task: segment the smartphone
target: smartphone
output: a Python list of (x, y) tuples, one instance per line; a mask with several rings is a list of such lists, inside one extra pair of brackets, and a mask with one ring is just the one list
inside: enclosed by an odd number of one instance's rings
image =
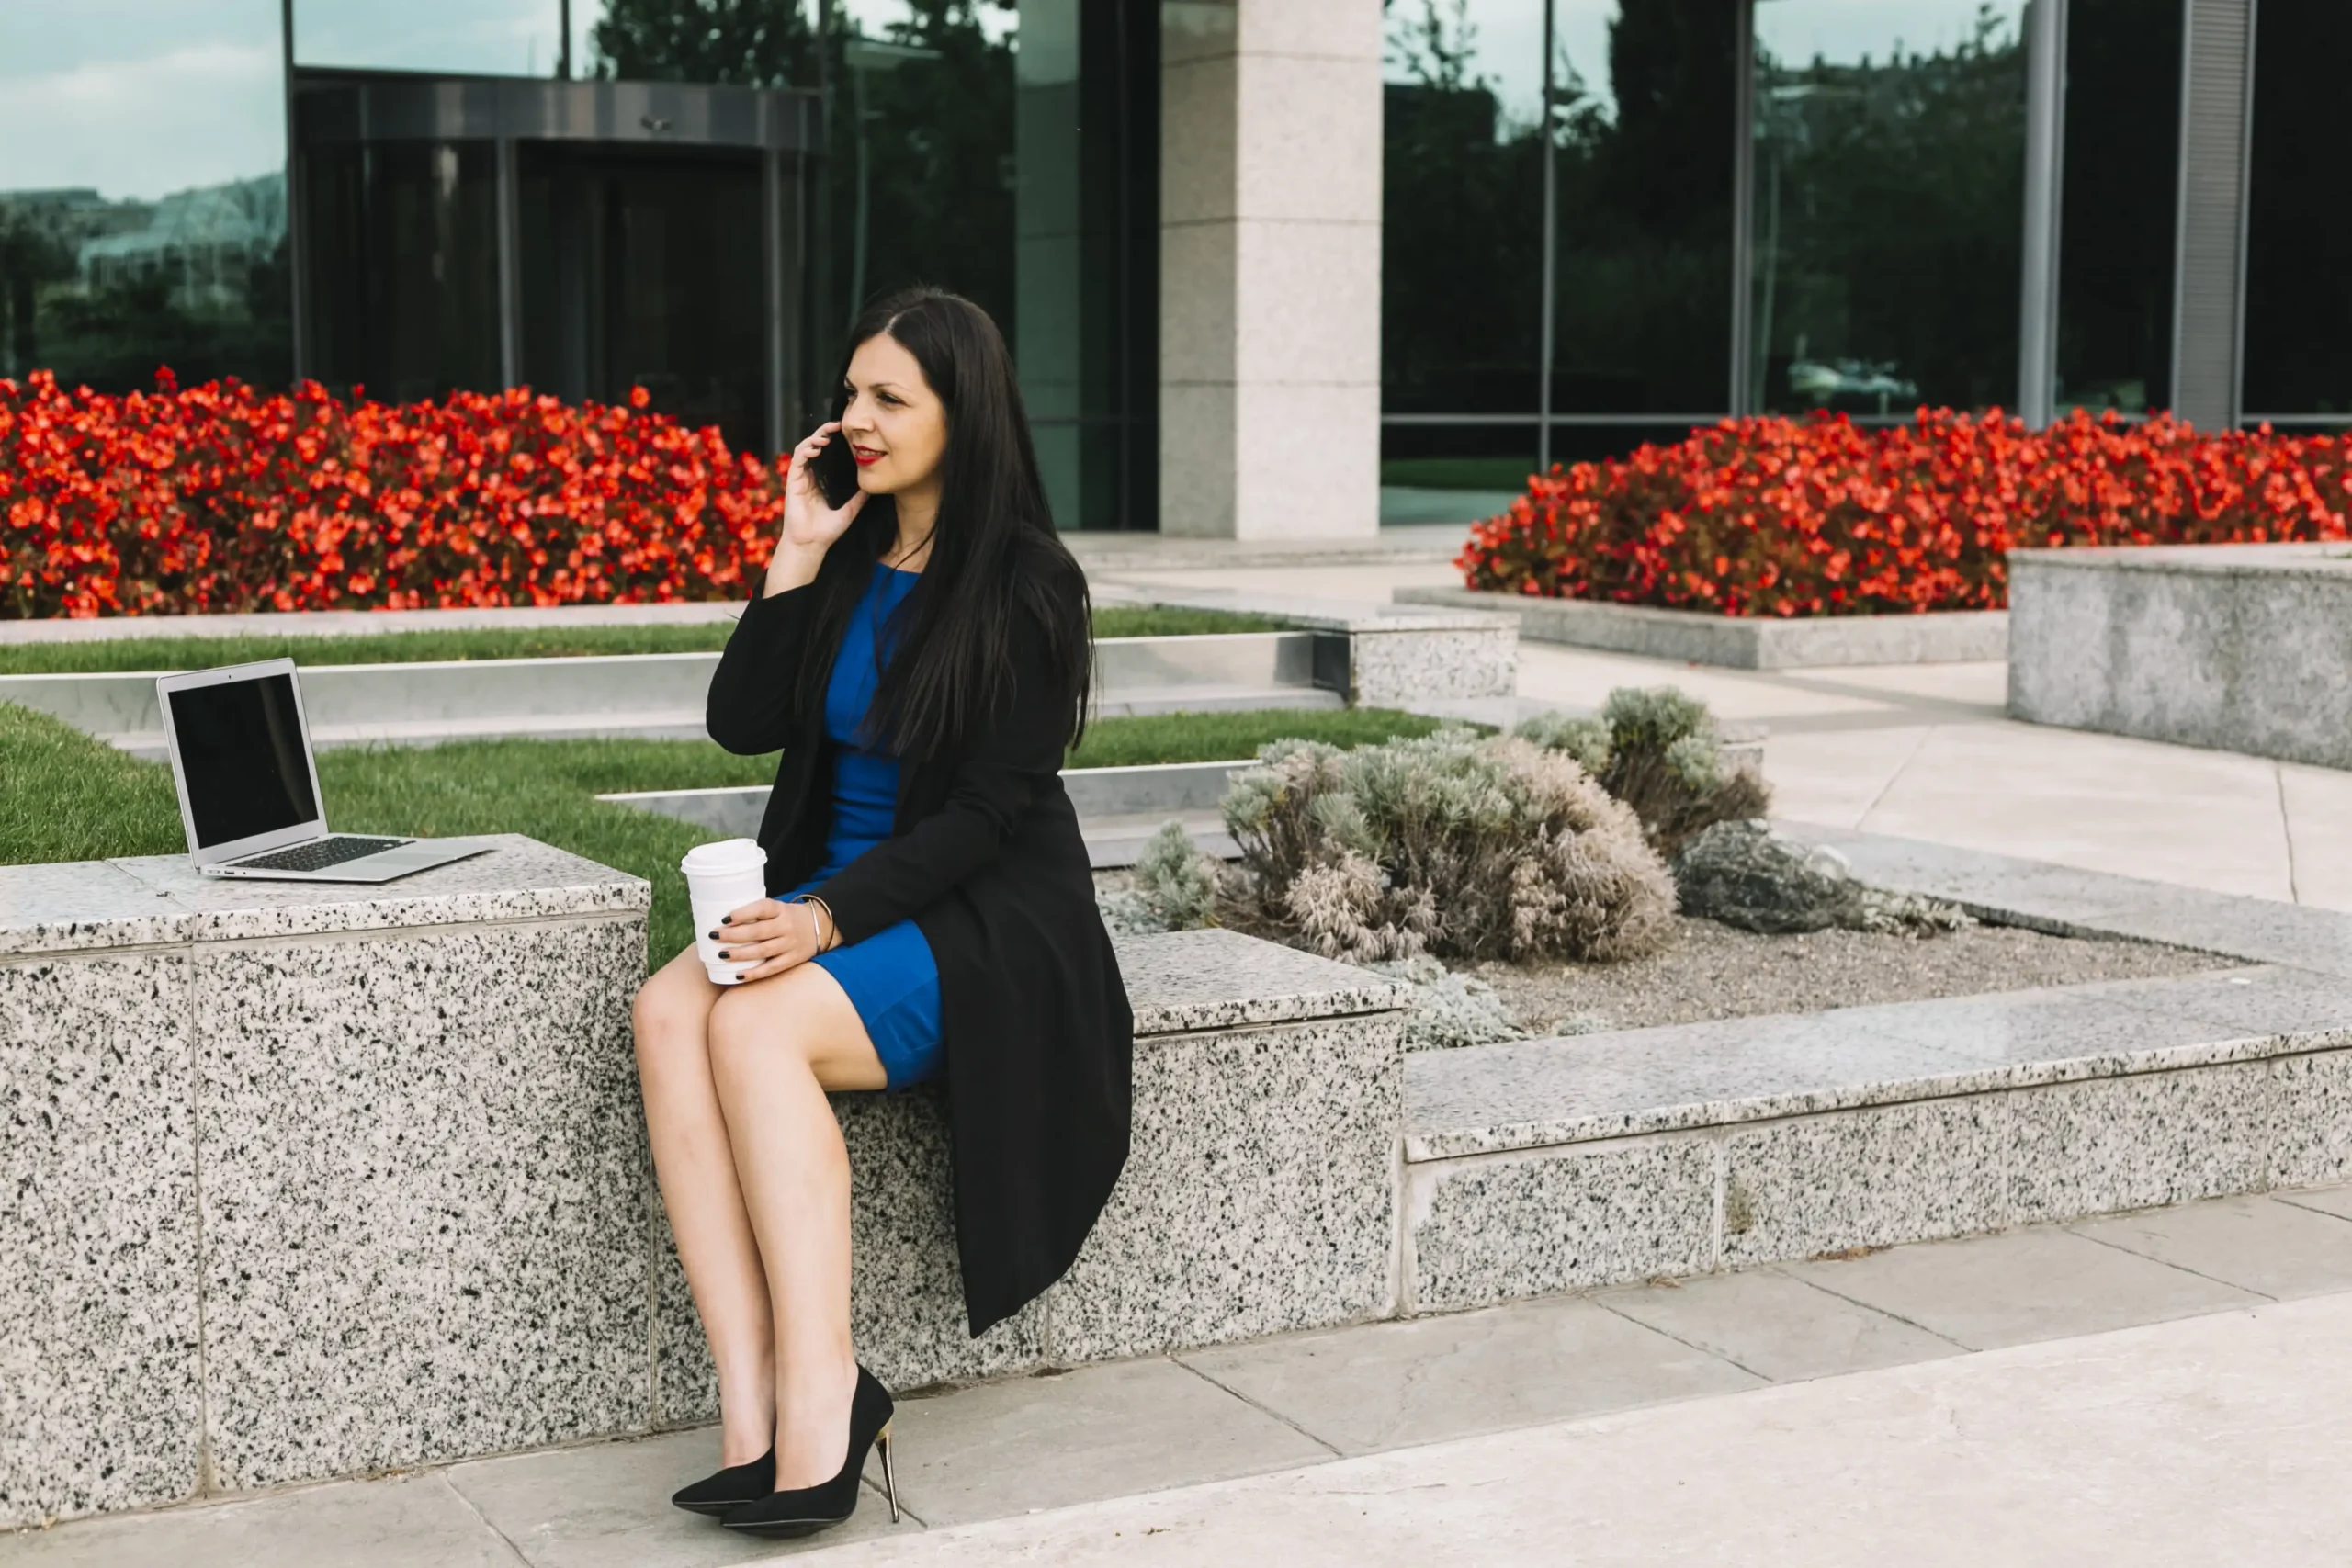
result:
[(857, 468), (848, 443), (843, 434), (836, 430), (812, 461), (812, 472), (828, 506), (837, 509), (846, 504), (857, 492)]

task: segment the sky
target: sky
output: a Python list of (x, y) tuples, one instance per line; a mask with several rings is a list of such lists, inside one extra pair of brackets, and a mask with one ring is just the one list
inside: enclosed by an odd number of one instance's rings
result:
[(270, 0), (0, 0), (0, 190), (91, 186), (108, 197), (145, 197), (262, 174), (283, 166), (284, 135), (277, 2)]
[[(1831, 63), (1853, 63), (1865, 57), (1883, 62), (1899, 45), (1906, 54), (1943, 51), (1973, 38), (1981, 0), (1758, 0), (1755, 13), (1758, 43), (1786, 63), (1810, 63), (1817, 54)], [(2021, 27), (2022, 0), (1999, 0), (1991, 8), (2011, 37), (2017, 36)]]

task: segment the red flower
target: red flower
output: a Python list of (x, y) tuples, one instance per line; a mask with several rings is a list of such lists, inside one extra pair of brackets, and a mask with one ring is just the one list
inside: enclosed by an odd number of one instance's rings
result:
[(715, 429), (689, 430), (647, 411), (641, 388), (627, 408), (568, 405), (521, 389), (408, 405), (340, 401), (312, 383), (273, 396), (232, 380), (180, 389), (164, 372), (155, 391), (117, 397), (60, 389), (47, 372), (0, 383), (0, 617), (740, 598), (765, 562), (782, 511), (782, 468), (729, 450)]
[(1470, 587), (1774, 616), (1990, 608), (2006, 604), (2005, 553), (2011, 546), (2126, 545), (2352, 537), (2352, 437), (2256, 432), (2201, 434), (2165, 414), (2138, 424), (2078, 412), (2039, 433), (1996, 411), (1976, 417), (1922, 408), (1908, 425), (1862, 432), (1842, 417), (1727, 420), (1669, 447), (1644, 446), (1626, 458), (1534, 475), (1509, 513), (1476, 525), (1457, 561)]

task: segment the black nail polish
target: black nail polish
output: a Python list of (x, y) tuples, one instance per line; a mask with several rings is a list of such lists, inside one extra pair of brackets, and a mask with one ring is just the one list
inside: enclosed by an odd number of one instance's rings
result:
[(719, 930), (714, 929), (707, 933), (710, 940), (715, 942), (721, 940)]
[(722, 950), (718, 954), (719, 961), (726, 962), (731, 961), (731, 957), (729, 952)]

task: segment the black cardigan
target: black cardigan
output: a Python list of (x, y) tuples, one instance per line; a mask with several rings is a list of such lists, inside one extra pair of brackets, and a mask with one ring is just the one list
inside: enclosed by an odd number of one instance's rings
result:
[[(1070, 701), (1052, 676), (1044, 626), (1023, 615), (1012, 637), (1014, 681), (1011, 702), (955, 758), (902, 766), (893, 834), (813, 892), (829, 906), (848, 944), (911, 917), (927, 940), (939, 968), (960, 1264), (970, 1333), (977, 1337), (1051, 1285), (1069, 1266), (1106, 1201), (1128, 1153), (1133, 1017), (1094, 897), (1088, 853), (1059, 775)], [(820, 867), (831, 820), (833, 744), (824, 737), (821, 713), (797, 713), (794, 697), (803, 660), (833, 660), (839, 647), (809, 648), (815, 585), (753, 601), (730, 637), (709, 690), (706, 725), (712, 739), (735, 754), (784, 751), (760, 832), (771, 892), (795, 887)]]

